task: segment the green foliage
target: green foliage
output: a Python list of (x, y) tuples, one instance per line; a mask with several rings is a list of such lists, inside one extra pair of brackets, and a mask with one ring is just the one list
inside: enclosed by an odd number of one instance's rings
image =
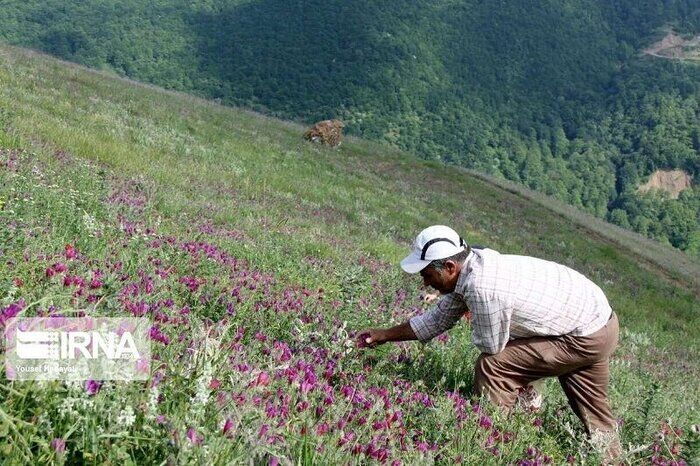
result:
[[(626, 222), (636, 230), (650, 237), (669, 242), (675, 247), (685, 250), (689, 249), (700, 228), (700, 189), (697, 187), (683, 191), (677, 200), (671, 199), (665, 193), (653, 192), (642, 195), (628, 195), (619, 197), (617, 205), (621, 207), (614, 209), (609, 217), (610, 221), (624, 227)], [(627, 214), (623, 217), (619, 212)]]

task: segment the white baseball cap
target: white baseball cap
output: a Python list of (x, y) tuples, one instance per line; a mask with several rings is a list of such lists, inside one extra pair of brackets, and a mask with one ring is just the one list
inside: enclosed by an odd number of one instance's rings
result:
[(466, 248), (466, 244), (462, 238), (451, 228), (443, 225), (434, 225), (425, 229), (418, 234), (413, 244), (411, 253), (401, 261), (401, 266), (404, 271), (408, 273), (418, 273), (427, 266), (434, 260), (443, 259), (450, 257), (462, 251)]

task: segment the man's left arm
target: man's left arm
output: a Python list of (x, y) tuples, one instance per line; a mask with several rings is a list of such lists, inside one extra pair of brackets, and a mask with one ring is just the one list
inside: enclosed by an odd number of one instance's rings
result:
[(409, 320), (409, 323), (418, 340), (424, 343), (452, 328), (459, 320), (467, 309), (466, 305), (461, 296), (454, 293), (450, 293), (441, 297), (440, 301), (427, 312), (419, 316), (414, 317)]

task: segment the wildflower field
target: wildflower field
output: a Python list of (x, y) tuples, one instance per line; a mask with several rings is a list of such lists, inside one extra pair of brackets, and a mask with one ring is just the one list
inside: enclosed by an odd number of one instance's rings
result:
[(148, 382), (17, 382), (0, 375), (0, 464), (214, 464), (404, 464), (599, 464), (598, 451), (586, 439), (556, 380), (546, 382), (544, 407), (538, 412), (518, 411), (507, 417), (471, 395), (472, 367), (478, 353), (470, 343), (468, 320), (429, 344), (404, 343), (359, 350), (353, 342), (357, 329), (398, 323), (422, 311), (420, 280), (402, 273), (397, 265), (417, 231), (433, 223), (450, 224), (469, 241), (509, 253), (532, 255), (562, 262), (589, 276), (605, 290), (622, 323), (621, 343), (612, 360), (611, 402), (618, 421), (627, 464), (700, 464), (700, 392), (698, 274), (674, 273), (630, 252), (614, 241), (562, 217), (548, 208), (465, 173), (350, 137), (339, 149), (326, 149), (301, 141), (302, 126), (132, 83), (15, 48), (0, 47), (0, 324), (15, 316), (144, 316), (151, 319), (152, 375)]

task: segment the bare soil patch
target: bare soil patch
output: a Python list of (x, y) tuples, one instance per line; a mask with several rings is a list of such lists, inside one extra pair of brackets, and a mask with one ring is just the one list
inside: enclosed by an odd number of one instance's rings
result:
[(679, 169), (673, 170), (658, 170), (653, 173), (647, 182), (639, 187), (638, 191), (642, 193), (655, 189), (667, 192), (673, 199), (677, 199), (682, 191), (692, 187), (692, 177), (684, 171)]
[(644, 50), (645, 54), (661, 58), (700, 61), (700, 34), (690, 38), (684, 38), (670, 30), (665, 37)]

